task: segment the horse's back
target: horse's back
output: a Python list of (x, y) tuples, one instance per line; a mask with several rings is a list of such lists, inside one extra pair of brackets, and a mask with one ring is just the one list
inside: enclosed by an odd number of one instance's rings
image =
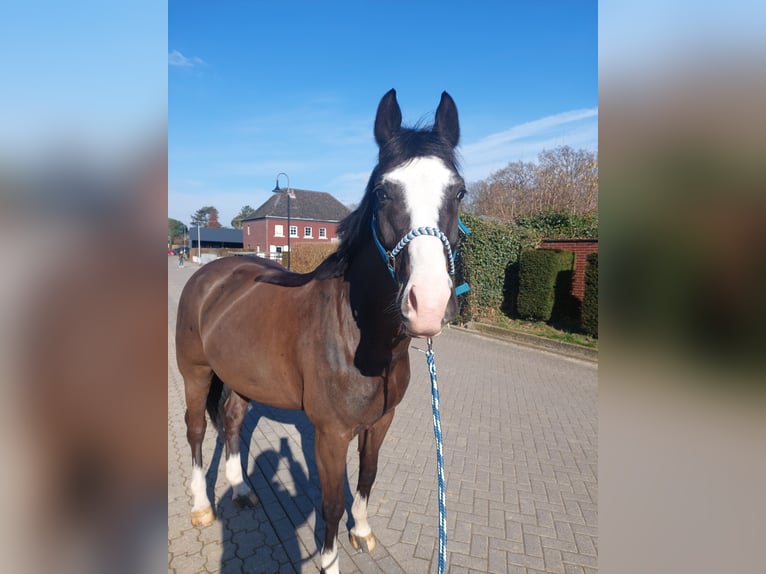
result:
[[(179, 368), (184, 376), (195, 373), (198, 366), (211, 369), (229, 387), (250, 398), (269, 404), (291, 408), (300, 408), (299, 377), (292, 371), (296, 368), (290, 364), (276, 365), (277, 358), (285, 355), (286, 348), (295, 335), (290, 335), (285, 328), (285, 314), (295, 311), (294, 305), (287, 305), (284, 300), (290, 290), (280, 285), (281, 277), (288, 275), (282, 267), (267, 260), (251, 256), (233, 256), (216, 260), (205, 265), (190, 278), (182, 293), (179, 303), (176, 332), (176, 351)], [(280, 388), (273, 382), (281, 378), (286, 385)]]
[(283, 267), (269, 260), (254, 256), (230, 256), (218, 259), (206, 264), (193, 274), (183, 289), (179, 303), (179, 314), (188, 307), (213, 306), (222, 298), (229, 300), (242, 291), (252, 287), (256, 283), (274, 281), (275, 278), (288, 273)]

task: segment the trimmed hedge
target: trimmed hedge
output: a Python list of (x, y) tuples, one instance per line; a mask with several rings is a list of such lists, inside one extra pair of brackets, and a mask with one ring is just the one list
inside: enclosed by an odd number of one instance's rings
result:
[[(312, 271), (331, 254), (337, 249), (338, 243), (332, 243), (318, 244), (312, 243), (294, 245), (292, 251), (290, 261), (291, 271), (301, 273), (306, 273)], [(283, 265), (287, 266), (287, 254), (285, 251), (282, 256)]]
[(472, 290), (460, 298), (460, 320), (464, 322), (493, 315), (508, 307), (508, 282), (506, 273), (517, 260), (521, 251), (539, 245), (540, 237), (535, 231), (521, 228), (511, 223), (488, 220), (469, 213), (462, 213), (461, 217), (467, 227), (471, 229), (471, 235), (461, 235), (456, 263), (457, 278), (456, 285), (466, 281)]
[(523, 318), (544, 321), (550, 321), (556, 299), (556, 292), (565, 291), (560, 284), (557, 290), (557, 284), (567, 280), (571, 282), (571, 274), (574, 263), (574, 253), (568, 251), (544, 249), (525, 251), (521, 254), (519, 264), (519, 289), (517, 303), (519, 315)]
[(576, 214), (564, 211), (553, 211), (541, 212), (531, 215), (523, 215), (516, 218), (515, 222), (518, 226), (538, 231), (546, 239), (598, 239), (598, 213)]
[(594, 337), (598, 338), (598, 252), (588, 254), (584, 278), (585, 282), (583, 307), (582, 308), (582, 328), (585, 333)]

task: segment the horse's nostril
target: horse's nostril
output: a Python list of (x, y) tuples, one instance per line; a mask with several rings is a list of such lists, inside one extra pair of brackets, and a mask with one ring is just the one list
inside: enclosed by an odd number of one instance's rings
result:
[(414, 311), (417, 311), (417, 298), (416, 296), (414, 287), (410, 289), (408, 296), (408, 300), (410, 308)]

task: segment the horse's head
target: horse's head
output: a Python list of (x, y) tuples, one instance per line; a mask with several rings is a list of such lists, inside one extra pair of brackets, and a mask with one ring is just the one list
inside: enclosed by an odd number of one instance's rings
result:
[(380, 101), (375, 122), (375, 137), (380, 149), (379, 162), (370, 179), (368, 188), (373, 204), (373, 234), (395, 280), (399, 285), (399, 306), (404, 327), (410, 336), (429, 337), (440, 333), (443, 325), (456, 316), (457, 304), (450, 269), (454, 267), (449, 259), (458, 239), (458, 206), (465, 192), (465, 182), (458, 172), (455, 151), (459, 138), (458, 114), (454, 101), (443, 91), (432, 128), (403, 128), (401, 111), (394, 90), (390, 90)]

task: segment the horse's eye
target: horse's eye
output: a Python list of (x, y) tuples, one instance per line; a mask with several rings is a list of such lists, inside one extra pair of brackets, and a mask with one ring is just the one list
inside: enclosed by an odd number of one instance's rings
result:
[(461, 201), (464, 197), (466, 193), (466, 189), (465, 188), (461, 188), (456, 195), (456, 199), (459, 201)]
[(379, 185), (375, 187), (374, 191), (377, 195), (380, 201), (384, 201), (389, 199), (389, 196), (384, 186), (380, 185)]

